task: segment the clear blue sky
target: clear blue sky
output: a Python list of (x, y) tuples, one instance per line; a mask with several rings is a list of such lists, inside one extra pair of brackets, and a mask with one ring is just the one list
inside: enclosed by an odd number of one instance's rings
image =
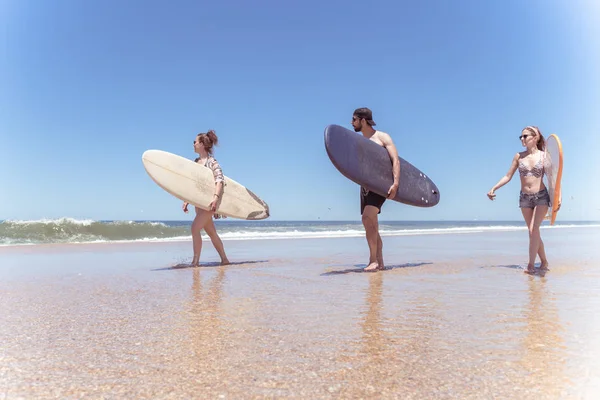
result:
[(593, 0), (423, 1), (213, 1), (158, 1), (0, 0), (0, 139), (0, 219), (79, 218), (104, 219), (189, 219), (180, 211), (180, 203), (153, 183), (143, 168), (140, 157), (146, 149), (160, 149), (193, 158), (192, 142), (196, 134), (214, 128), (222, 141), (215, 154), (227, 175), (247, 186), (270, 204), (273, 220), (307, 219), (359, 220), (359, 187), (342, 176), (331, 164), (324, 149), (323, 132), (328, 123), (349, 126), (353, 109), (364, 106), (372, 108), (378, 128), (391, 134), (401, 155), (429, 175), (441, 190), (441, 204), (428, 210), (390, 202), (385, 204), (382, 220), (520, 220), (518, 176), (498, 192), (498, 200), (490, 203), (485, 194), (508, 170), (512, 156), (520, 150), (519, 131), (529, 124), (540, 126), (543, 134), (558, 133), (566, 151), (562, 220), (600, 220), (599, 158), (600, 106), (600, 7)]

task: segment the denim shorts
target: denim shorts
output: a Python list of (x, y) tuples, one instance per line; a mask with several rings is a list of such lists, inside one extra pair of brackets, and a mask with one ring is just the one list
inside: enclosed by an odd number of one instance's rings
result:
[(522, 192), (520, 193), (519, 202), (519, 208), (534, 208), (537, 206), (551, 205), (550, 197), (548, 192), (546, 188), (536, 193), (531, 194), (527, 194)]

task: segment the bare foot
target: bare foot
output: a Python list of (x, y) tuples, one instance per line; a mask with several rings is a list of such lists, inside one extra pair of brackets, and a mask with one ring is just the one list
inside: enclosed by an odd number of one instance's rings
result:
[(545, 272), (549, 271), (548, 264), (548, 262), (546, 261), (542, 262), (541, 261), (540, 269), (541, 271), (545, 271)]
[(363, 271), (368, 272), (373, 272), (379, 270), (379, 264), (376, 262), (371, 262), (366, 268), (365, 267)]
[(532, 275), (535, 274), (535, 269), (533, 265), (529, 264), (527, 267), (527, 268), (524, 272), (524, 273)]
[(230, 263), (230, 262), (227, 258), (223, 260), (222, 260), (220, 265), (224, 266), (225, 265), (229, 265)]

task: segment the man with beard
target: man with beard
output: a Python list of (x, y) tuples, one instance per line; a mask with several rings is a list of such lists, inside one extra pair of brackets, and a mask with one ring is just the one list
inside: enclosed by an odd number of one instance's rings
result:
[(372, 116), (372, 111), (367, 108), (359, 108), (354, 111), (352, 119), (352, 126), (356, 132), (361, 132), (364, 137), (383, 147), (388, 151), (392, 164), (393, 178), (394, 180), (385, 197), (361, 187), (361, 192), (360, 196), (362, 221), (365, 228), (366, 236), (369, 248), (369, 265), (363, 270), (370, 272), (385, 269), (384, 264), (382, 250), (382, 240), (379, 232), (378, 219), (378, 215), (385, 200), (394, 198), (399, 186), (400, 165), (397, 150), (390, 136), (386, 133), (374, 129), (375, 123)]

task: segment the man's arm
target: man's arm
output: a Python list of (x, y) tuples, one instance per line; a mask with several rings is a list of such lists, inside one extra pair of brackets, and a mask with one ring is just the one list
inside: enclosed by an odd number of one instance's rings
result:
[(389, 155), (392, 162), (393, 172), (393, 183), (388, 192), (388, 198), (394, 198), (396, 194), (397, 190), (399, 186), (400, 164), (396, 147), (391, 138), (387, 133), (382, 133), (380, 138)]

